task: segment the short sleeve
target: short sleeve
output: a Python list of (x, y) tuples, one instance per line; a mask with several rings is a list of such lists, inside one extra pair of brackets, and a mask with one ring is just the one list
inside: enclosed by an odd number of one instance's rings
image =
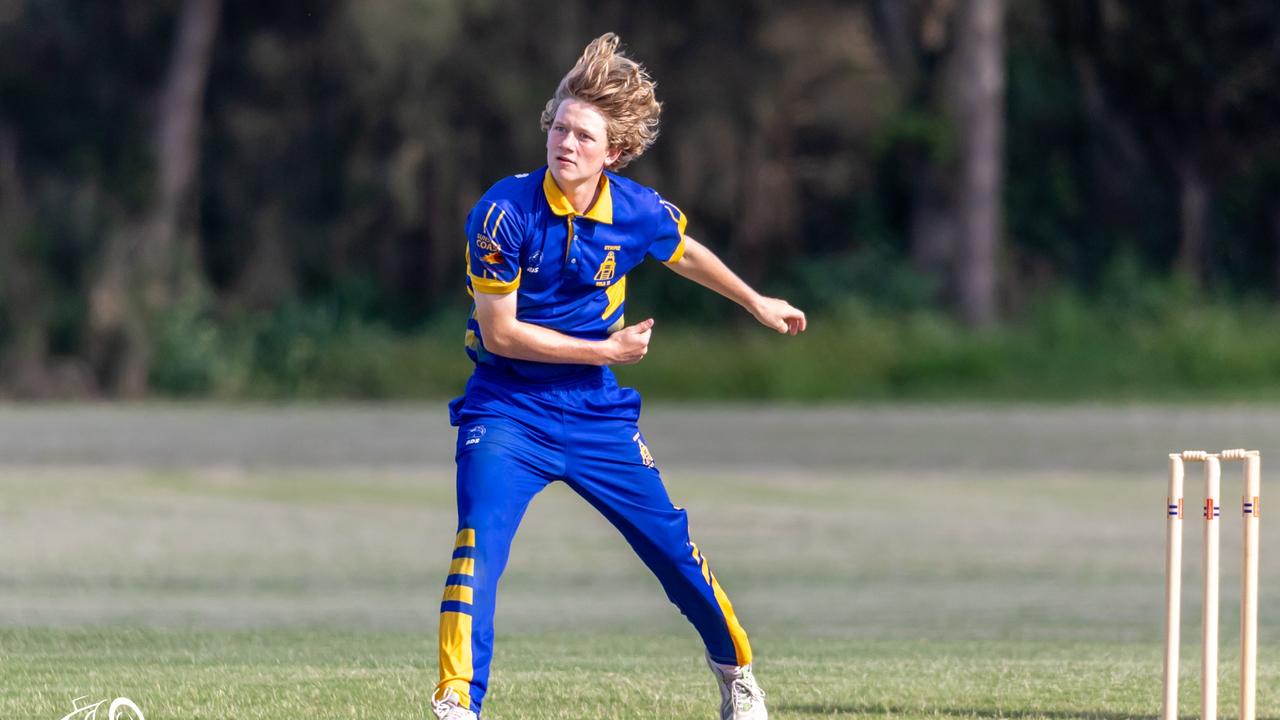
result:
[(657, 199), (659, 206), (653, 238), (648, 250), (649, 255), (665, 263), (677, 263), (684, 254), (684, 232), (688, 219), (677, 206), (659, 196)]
[(519, 255), (522, 235), (520, 218), (504, 203), (482, 199), (473, 209), (468, 217), (466, 232), (468, 237), (467, 256), (469, 284), (473, 291), (488, 294), (507, 294), (516, 290), (520, 281)]

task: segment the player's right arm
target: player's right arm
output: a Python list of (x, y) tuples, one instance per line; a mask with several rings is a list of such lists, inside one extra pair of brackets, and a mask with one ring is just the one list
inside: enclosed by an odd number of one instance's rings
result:
[(632, 364), (640, 361), (646, 355), (654, 321), (649, 319), (623, 329), (602, 341), (580, 339), (537, 325), (517, 320), (517, 293), (497, 294), (477, 292), (475, 296), (476, 308), (476, 319), (480, 326), (484, 345), (488, 351), (508, 358), (540, 362), (599, 365)]
[(512, 359), (549, 363), (604, 365), (635, 363), (642, 359), (647, 351), (653, 320), (648, 320), (618, 331), (605, 340), (589, 340), (573, 337), (548, 328), (519, 320), (517, 316), (518, 290), (521, 280), (520, 255), (525, 236), (521, 214), (506, 201), (485, 198), (479, 202), (469, 215), (467, 225), (468, 245), (467, 250), (468, 282), (476, 303), (476, 318), (485, 350)]

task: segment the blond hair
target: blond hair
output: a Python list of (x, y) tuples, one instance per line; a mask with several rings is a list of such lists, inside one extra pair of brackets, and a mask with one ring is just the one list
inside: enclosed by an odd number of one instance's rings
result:
[(617, 50), (621, 39), (613, 33), (606, 33), (589, 43), (572, 69), (561, 80), (553, 97), (547, 104), (541, 116), (541, 127), (544, 132), (550, 128), (561, 104), (567, 100), (576, 100), (590, 104), (602, 113), (606, 120), (609, 147), (621, 150), (618, 159), (607, 167), (611, 170), (618, 170), (643, 154), (657, 139), (661, 105), (655, 98), (655, 83), (643, 66)]

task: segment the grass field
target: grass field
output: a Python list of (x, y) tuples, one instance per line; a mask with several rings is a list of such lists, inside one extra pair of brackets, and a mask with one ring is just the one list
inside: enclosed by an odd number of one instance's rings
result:
[[(821, 410), (666, 406), (647, 411), (643, 426), (675, 500), (690, 510), (694, 532), (751, 634), (774, 717), (1151, 718), (1158, 713), (1163, 570), (1164, 451), (1183, 446), (1252, 445), (1279, 457), (1280, 413), (1261, 409), (893, 407)], [(0, 717), (59, 720), (78, 698), (129, 697), (154, 718), (423, 718), (435, 673), (435, 612), (454, 530), (450, 434), (439, 408), (157, 408), (0, 408)], [(561, 485), (537, 498), (516, 542), (498, 609), (498, 647), (485, 719), (711, 718), (716, 694), (694, 634), (612, 529)], [(1278, 533), (1263, 525), (1258, 717), (1280, 718)], [(1223, 718), (1235, 714), (1239, 524), (1224, 501), (1221, 694)], [(1199, 523), (1187, 522), (1182, 715), (1198, 713)], [(1234, 471), (1223, 480), (1228, 501), (1239, 493)]]

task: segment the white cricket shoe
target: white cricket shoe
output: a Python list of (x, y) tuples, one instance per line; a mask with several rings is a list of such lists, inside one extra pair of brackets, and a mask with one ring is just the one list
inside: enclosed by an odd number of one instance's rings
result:
[(768, 714), (764, 699), (766, 694), (756, 681), (750, 665), (742, 666), (719, 665), (707, 655), (707, 662), (717, 680), (721, 696), (720, 720), (768, 720)]
[(438, 720), (478, 720), (477, 714), (469, 709), (461, 707), (460, 698), (456, 691), (450, 688), (446, 690), (442, 698), (436, 700), (433, 696), (432, 703), (432, 709)]

